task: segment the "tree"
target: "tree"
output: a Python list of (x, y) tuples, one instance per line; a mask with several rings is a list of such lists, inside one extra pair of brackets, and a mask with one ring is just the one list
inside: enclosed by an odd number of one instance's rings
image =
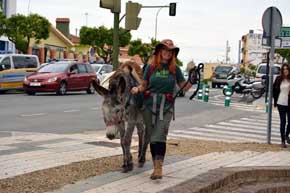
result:
[(46, 39), (49, 37), (50, 25), (51, 25), (47, 19), (37, 14), (31, 14), (27, 16), (25, 16), (21, 14), (17, 14), (5, 19), (3, 24), (5, 25), (0, 26), (0, 32), (2, 31), (4, 35), (6, 35), (10, 41), (14, 43), (17, 49), (23, 52), (23, 53), (27, 53), (30, 43), (31, 39), (33, 38), (35, 39), (37, 43), (42, 39)]
[[(128, 51), (128, 55), (130, 56), (139, 55), (143, 63), (143, 64), (147, 64), (151, 56), (152, 55), (157, 44), (159, 43), (161, 43), (153, 38), (151, 38), (151, 42), (149, 43), (142, 43), (142, 40), (140, 39), (134, 40), (130, 42), (129, 50)], [(176, 61), (178, 66), (183, 66), (183, 64), (177, 57), (177, 61)]]
[[(92, 28), (84, 26), (83, 26), (80, 31), (80, 43), (82, 44), (86, 44), (95, 47), (98, 55), (99, 56), (106, 62), (104, 63), (111, 63), (112, 57), (113, 37), (113, 28), (109, 29), (104, 26), (101, 26), (97, 28)], [(123, 47), (129, 44), (130, 41), (132, 36), (130, 32), (120, 27), (119, 32), (119, 36), (120, 46)]]
[(148, 62), (148, 61), (153, 52), (156, 45), (157, 45), (157, 41), (154, 41), (156, 40), (152, 38), (151, 41), (151, 43), (142, 43), (142, 40), (140, 39), (135, 40), (131, 41), (129, 46), (128, 53), (129, 56), (139, 55), (139, 56), (141, 59), (143, 64), (149, 63)]
[(1, 37), (4, 33), (4, 29), (3, 31), (6, 22), (5, 17), (3, 13), (3, 12), (0, 11), (0, 35)]
[(290, 61), (290, 50), (288, 49), (277, 49), (276, 48), (275, 53), (278, 53), (282, 58), (282, 63), (286, 62), (285, 61), (285, 58), (289, 63)]

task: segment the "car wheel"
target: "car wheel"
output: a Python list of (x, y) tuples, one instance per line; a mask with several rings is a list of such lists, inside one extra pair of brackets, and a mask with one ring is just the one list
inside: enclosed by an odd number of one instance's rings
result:
[(8, 90), (0, 90), (0, 94), (5, 94), (7, 91)]
[(35, 95), (35, 92), (31, 91), (26, 91), (26, 94), (29, 95)]
[(67, 91), (67, 84), (65, 82), (61, 82), (60, 86), (57, 92), (58, 95), (65, 95)]
[(86, 90), (87, 94), (94, 94), (95, 92), (95, 91), (92, 81), (89, 85), (89, 88)]

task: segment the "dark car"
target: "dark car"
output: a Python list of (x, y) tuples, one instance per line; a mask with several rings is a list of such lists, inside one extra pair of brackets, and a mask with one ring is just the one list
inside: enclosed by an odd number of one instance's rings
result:
[(233, 67), (231, 66), (226, 65), (224, 66), (220, 65), (222, 66), (217, 66), (214, 71), (212, 77), (212, 88), (215, 88), (217, 86), (219, 89), (221, 85), (227, 85), (227, 78), (229, 74), (233, 69)]
[(98, 79), (94, 70), (90, 64), (77, 62), (54, 62), (56, 63), (47, 64), (42, 66), (35, 72), (26, 77), (25, 78), (23, 84), (24, 89), (27, 94), (32, 95), (38, 92), (55, 92), (60, 95), (64, 95), (68, 91), (85, 91), (89, 94), (93, 94), (95, 91), (93, 85), (94, 81), (98, 83)]

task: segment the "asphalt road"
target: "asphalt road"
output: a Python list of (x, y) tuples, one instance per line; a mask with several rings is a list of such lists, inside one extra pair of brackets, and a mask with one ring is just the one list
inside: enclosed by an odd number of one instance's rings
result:
[[(13, 93), (0, 95), (0, 132), (2, 133), (15, 131), (26, 132), (32, 132), (55, 133), (61, 134), (66, 133), (76, 133), (100, 131), (104, 130), (105, 128), (100, 107), (102, 102), (102, 97), (96, 94), (92, 95), (89, 95), (83, 92), (76, 93), (72, 93), (65, 96), (58, 96), (54, 94), (39, 94), (35, 96), (31, 96), (21, 93)], [(197, 101), (190, 101), (188, 98), (191, 93), (187, 93), (185, 97), (177, 98), (175, 109), (176, 113), (175, 114), (176, 120), (172, 122), (172, 129), (189, 128), (195, 126), (200, 126), (204, 124), (214, 123), (222, 120), (226, 120), (234, 117), (238, 117), (250, 114), (248, 112), (230, 109), (226, 109), (220, 106), (216, 106), (211, 104)], [(221, 94), (220, 90), (214, 90), (210, 93), (217, 96)]]

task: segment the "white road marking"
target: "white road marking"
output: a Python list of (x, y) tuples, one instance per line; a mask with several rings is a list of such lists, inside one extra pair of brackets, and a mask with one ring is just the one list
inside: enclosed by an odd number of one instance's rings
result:
[(26, 117), (39, 116), (46, 115), (46, 113), (37, 113), (35, 114), (22, 114), (19, 116)]
[(79, 112), (81, 110), (72, 109), (70, 110), (66, 110), (62, 112), (66, 113)]

